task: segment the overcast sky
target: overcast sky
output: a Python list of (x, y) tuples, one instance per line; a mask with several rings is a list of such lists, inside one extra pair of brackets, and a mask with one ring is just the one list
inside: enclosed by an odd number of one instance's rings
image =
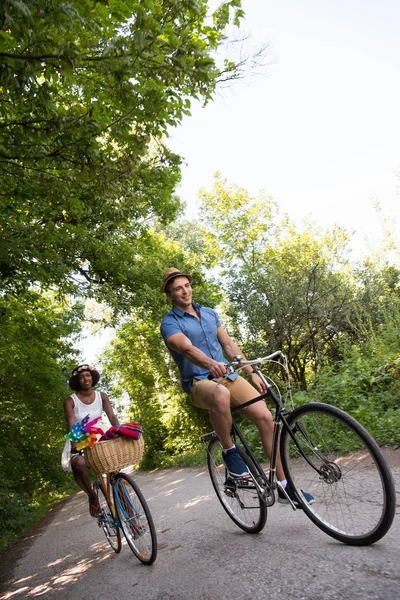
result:
[(255, 46), (269, 43), (268, 62), (263, 77), (250, 78), (221, 93), (206, 107), (194, 106), (193, 115), (185, 119), (181, 127), (172, 133), (168, 144), (186, 159), (179, 194), (187, 204), (189, 215), (194, 215), (199, 187), (211, 189), (213, 176), (217, 170), (232, 184), (242, 185), (254, 195), (262, 188), (278, 202), (282, 210), (297, 220), (309, 214), (324, 227), (336, 223), (363, 234), (372, 232), (376, 219), (373, 203), (379, 201), (386, 215), (400, 220), (399, 180), (396, 174), (400, 172), (400, 6), (399, 0), (242, 0), (246, 15), (241, 28), (251, 34)]

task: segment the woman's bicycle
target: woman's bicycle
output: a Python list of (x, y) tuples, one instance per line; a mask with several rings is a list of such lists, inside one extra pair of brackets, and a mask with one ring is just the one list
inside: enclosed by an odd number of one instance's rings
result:
[(111, 547), (116, 553), (120, 552), (122, 546), (120, 528), (123, 532), (129, 546), (137, 558), (144, 564), (151, 565), (155, 561), (157, 554), (157, 543), (156, 532), (150, 511), (141, 491), (131, 476), (121, 472), (106, 474), (105, 476), (97, 475), (94, 484), (101, 510), (98, 519), (98, 525), (102, 528), (107, 540)]
[[(146, 501), (139, 487), (132, 476), (117, 470), (140, 460), (143, 452), (143, 440), (138, 444), (139, 450), (135, 447), (136, 442), (121, 438), (98, 443), (85, 453), (86, 460), (89, 467), (95, 470), (96, 476), (93, 487), (97, 495), (100, 507), (100, 513), (97, 519), (99, 527), (101, 527), (111, 548), (118, 554), (122, 547), (120, 528), (121, 529), (131, 550), (140, 561), (147, 565), (153, 564), (157, 555), (157, 538), (153, 519)], [(113, 451), (117, 445), (117, 456), (108, 455), (110, 446)], [(124, 456), (124, 451), (128, 452), (128, 456)], [(118, 468), (116, 460), (120, 460)], [(136, 452), (140, 453), (139, 460)], [(115, 464), (115, 470), (111, 470)]]
[[(230, 373), (251, 365), (267, 386), (267, 392), (248, 402), (232, 409), (232, 413), (243, 409), (257, 401), (269, 398), (275, 406), (273, 446), (268, 475), (266, 474), (251, 449), (243, 433), (233, 418), (232, 435), (239, 453), (249, 468), (249, 475), (243, 478), (234, 478), (230, 476), (222, 459), (222, 447), (214, 431), (202, 437), (208, 453), (208, 467), (214, 489), (223, 507), (229, 516), (240, 528), (249, 533), (258, 533), (264, 528), (267, 518), (267, 508), (275, 503), (275, 496), (278, 489), (295, 510), (296, 506), (277, 480), (275, 468), (279, 448), (284, 472), (300, 506), (308, 517), (322, 530), (332, 537), (347, 544), (359, 546), (375, 543), (388, 532), (395, 515), (396, 495), (393, 479), (389, 468), (378, 445), (362, 425), (341, 409), (322, 403), (310, 403), (304, 404), (291, 411), (286, 409), (278, 387), (273, 380), (262, 373), (261, 368), (265, 363), (277, 363), (284, 369), (288, 382), (288, 394), (291, 399), (287, 359), (280, 350), (268, 356), (249, 361), (236, 356), (229, 367)], [(313, 495), (316, 502), (309, 504), (304, 496), (304, 491)]]

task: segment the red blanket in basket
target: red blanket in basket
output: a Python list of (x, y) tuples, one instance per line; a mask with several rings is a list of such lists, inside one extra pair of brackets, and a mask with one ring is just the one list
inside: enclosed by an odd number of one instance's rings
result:
[(108, 429), (104, 434), (99, 441), (103, 441), (112, 439), (116, 437), (122, 436), (137, 440), (141, 436), (142, 432), (142, 428), (139, 424), (133, 423), (127, 423), (117, 426), (113, 426)]

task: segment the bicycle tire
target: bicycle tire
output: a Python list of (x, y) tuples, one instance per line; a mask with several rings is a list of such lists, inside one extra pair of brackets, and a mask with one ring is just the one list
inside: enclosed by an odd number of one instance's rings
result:
[(157, 553), (157, 538), (154, 523), (148, 506), (138, 486), (129, 475), (123, 473), (119, 473), (115, 476), (113, 487), (116, 508), (123, 532), (129, 546), (137, 558), (143, 563), (147, 565), (153, 564), (156, 559)]
[[(241, 482), (230, 477), (222, 460), (222, 448), (219, 440), (215, 438), (209, 443), (207, 456), (209, 472), (213, 486), (217, 496), (225, 511), (235, 524), (247, 533), (258, 533), (264, 528), (267, 518), (267, 507), (264, 501), (262, 500), (253, 483), (243, 488)], [(255, 476), (259, 476), (251, 463), (250, 469)], [(242, 449), (238, 447), (238, 451), (243, 454)]]
[(115, 522), (111, 507), (103, 491), (97, 481), (94, 485), (97, 496), (101, 509), (101, 515), (98, 519), (98, 524), (102, 529), (109, 544), (115, 553), (119, 553), (122, 547), (120, 530), (119, 529)]
[[(320, 529), (332, 537), (348, 545), (361, 546), (373, 544), (382, 538), (388, 531), (395, 515), (396, 495), (393, 479), (390, 471), (378, 445), (364, 427), (352, 417), (340, 409), (321, 403), (309, 403), (296, 408), (287, 418), (289, 427), (303, 451), (317, 469), (312, 468), (300, 453), (286, 428), (283, 428), (281, 439), (281, 454), (283, 466), (288, 482), (292, 487), (305, 513)], [(315, 502), (311, 505), (306, 502), (302, 494), (302, 489), (315, 497)]]

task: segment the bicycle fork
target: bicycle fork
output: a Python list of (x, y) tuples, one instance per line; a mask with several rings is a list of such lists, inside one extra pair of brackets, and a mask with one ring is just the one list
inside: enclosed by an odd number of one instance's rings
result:
[(129, 495), (122, 487), (123, 498), (120, 497), (120, 492), (115, 490), (115, 482), (112, 483), (114, 492), (114, 496), (125, 521), (127, 521), (134, 531), (134, 539), (138, 538), (148, 532), (144, 527), (141, 526), (139, 521), (140, 517), (140, 513)]

